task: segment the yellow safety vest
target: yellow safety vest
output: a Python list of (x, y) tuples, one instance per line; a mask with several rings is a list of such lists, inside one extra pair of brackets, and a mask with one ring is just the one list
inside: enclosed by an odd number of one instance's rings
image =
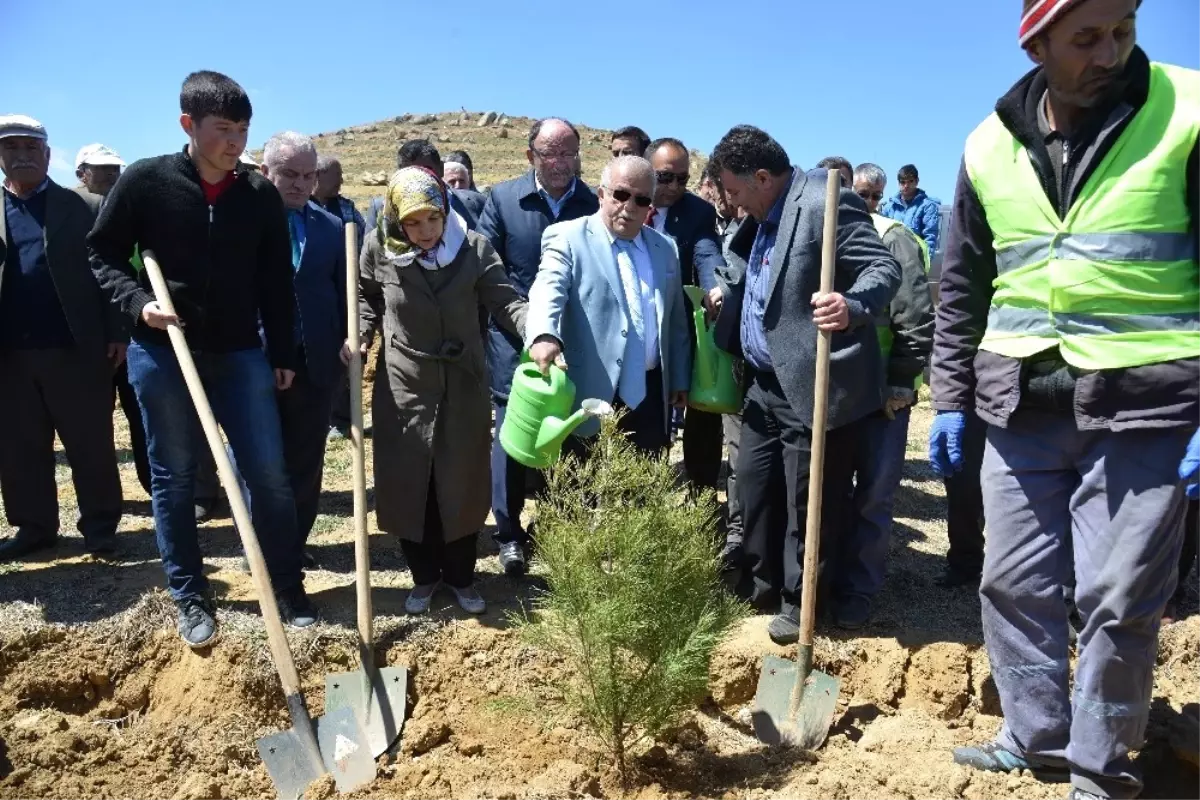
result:
[(1042, 188), (1026, 150), (993, 113), (967, 139), (964, 163), (993, 233), (997, 272), (986, 332), (979, 348), (1013, 358), (1026, 358), (1057, 346), (1066, 362), (1081, 369), (1118, 369), (1200, 356), (1200, 269), (1186, 196), (1186, 163), (1200, 133), (1200, 72), (1153, 63), (1148, 98), (1088, 180), (1064, 219), (1060, 219)]
[[(921, 251), (923, 268), (927, 274), (930, 267), (928, 246), (924, 239), (907, 227), (902, 221), (890, 218), (877, 214), (871, 214), (872, 220), (878, 233), (881, 238), (893, 228), (899, 226), (919, 245)], [(889, 358), (894, 342), (894, 335), (891, 328), (891, 318), (887, 308), (877, 322), (877, 334), (885, 368)], [(923, 380), (919, 375), (914, 382), (914, 390), (919, 388)]]

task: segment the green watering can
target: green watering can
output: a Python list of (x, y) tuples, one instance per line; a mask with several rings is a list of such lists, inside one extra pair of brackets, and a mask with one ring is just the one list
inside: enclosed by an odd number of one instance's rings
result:
[(596, 399), (583, 400), (580, 410), (571, 414), (576, 388), (563, 369), (553, 365), (545, 376), (532, 361), (521, 361), (514, 375), (504, 421), (500, 431), (501, 446), (508, 455), (524, 466), (539, 469), (548, 468), (558, 459), (562, 445), (569, 434), (590, 417), (611, 414), (613, 410), (608, 402)]
[(708, 325), (702, 302), (705, 295), (704, 289), (694, 286), (683, 286), (684, 290), (694, 306), (694, 316), (696, 343), (688, 405), (701, 411), (724, 414), (739, 414), (742, 409), (742, 390), (735, 376), (733, 356), (717, 347), (715, 343), (713, 330)]

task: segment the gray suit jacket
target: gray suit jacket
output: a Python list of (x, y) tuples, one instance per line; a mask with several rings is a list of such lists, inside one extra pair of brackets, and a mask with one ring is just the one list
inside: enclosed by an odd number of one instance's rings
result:
[[(69, 328), (77, 346), (83, 352), (105, 361), (108, 343), (127, 343), (129, 338), (129, 321), (117, 306), (108, 303), (90, 267), (86, 238), (96, 219), (103, 198), (82, 189), (70, 190), (50, 181), (47, 187), (45, 236), (48, 267)], [(0, 205), (0, 243), (7, 240), (6, 218)], [(2, 286), (7, 257), (0, 247), (0, 286)]]
[[(837, 428), (881, 409), (884, 397), (884, 371), (874, 322), (898, 290), (902, 268), (882, 242), (861, 199), (847, 188), (840, 193), (834, 290), (845, 297), (850, 310), (850, 328), (832, 335), (829, 395), (828, 428)], [(817, 329), (813, 323), (811, 298), (819, 289), (827, 171), (819, 169), (807, 173), (797, 170), (788, 194), (777, 236), (764, 321), (767, 341), (777, 377), (791, 406), (806, 425), (812, 425)], [(726, 296), (714, 331), (717, 345), (736, 356), (742, 356), (740, 329), (746, 264), (759, 225), (747, 217), (729, 243), (726, 255), (728, 267), (719, 277)]]
[[(526, 333), (526, 348), (541, 335), (553, 336), (561, 342), (570, 377), (577, 387), (573, 412), (585, 399), (594, 398), (611, 402), (615, 397), (627, 340), (628, 318), (627, 304), (610, 239), (598, 215), (550, 225), (543, 234), (542, 261), (530, 291)], [(666, 407), (671, 392), (689, 390), (691, 374), (691, 346), (677, 250), (673, 240), (645, 226), (642, 232), (650, 252), (655, 278), (655, 303), (657, 308), (660, 364), (663, 376), (663, 392), (658, 401)], [(599, 431), (599, 422), (591, 418), (576, 430), (577, 435), (588, 436)]]

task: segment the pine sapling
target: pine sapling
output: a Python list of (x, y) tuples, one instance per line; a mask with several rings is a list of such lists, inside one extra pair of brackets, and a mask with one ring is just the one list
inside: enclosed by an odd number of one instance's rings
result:
[(638, 452), (607, 418), (587, 462), (565, 457), (548, 475), (546, 495), (537, 509), (539, 549), (549, 588), (535, 601), (535, 615), (523, 623), (534, 643), (563, 657), (573, 678), (565, 688), (567, 701), (611, 754), (621, 782), (628, 786), (627, 755), (631, 746), (676, 722), (706, 694), (711, 653), (747, 610), (721, 586), (715, 499), (709, 494), (695, 500), (678, 484), (674, 468), (664, 459), (651, 459)]

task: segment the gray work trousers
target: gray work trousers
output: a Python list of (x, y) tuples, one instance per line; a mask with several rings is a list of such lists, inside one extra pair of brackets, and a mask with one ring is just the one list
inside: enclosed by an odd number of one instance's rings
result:
[[(1175, 585), (1184, 527), (1185, 493), (1177, 472), (1192, 430), (1078, 431), (1071, 414), (1019, 409), (1006, 429), (990, 426), (981, 472), (988, 531), (980, 590), (983, 630), (1005, 720), (998, 743), (1040, 764), (1069, 767), (1073, 786), (1101, 796), (1130, 799), (1141, 791), (1141, 778), (1128, 753), (1142, 745), (1148, 720), (1160, 618)], [(1076, 581), (1076, 602), (1085, 625), (1077, 643), (1078, 658), (1073, 694), (1069, 694), (1068, 623), (1062, 588), (1073, 570)]]

